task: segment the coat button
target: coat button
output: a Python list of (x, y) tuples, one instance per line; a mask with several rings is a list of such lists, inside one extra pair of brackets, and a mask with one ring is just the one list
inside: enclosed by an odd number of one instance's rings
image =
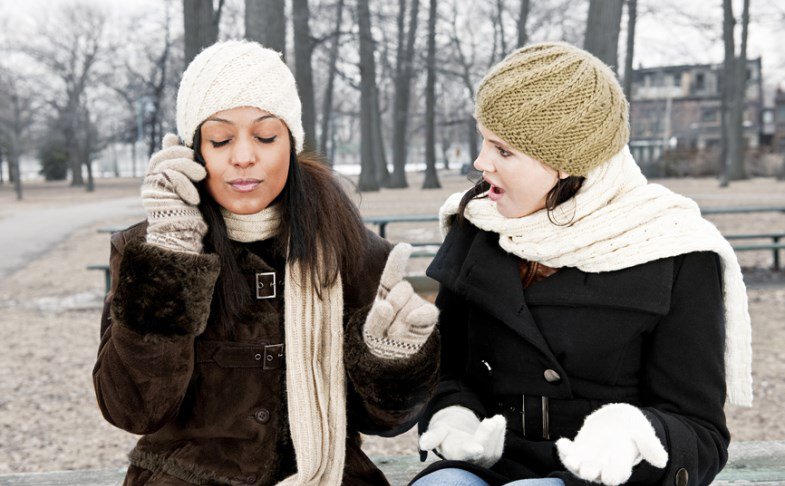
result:
[(254, 418), (258, 423), (262, 424), (266, 424), (270, 419), (270, 411), (264, 408), (261, 408), (254, 413)]
[(257, 480), (257, 476), (255, 474), (251, 474), (253, 475), (250, 475), (245, 478), (245, 482), (248, 484), (254, 484), (256, 481)]
[(491, 365), (485, 360), (481, 360), (480, 363), (486, 372), (489, 377), (492, 376), (493, 372)]
[(560, 381), (561, 379), (560, 375), (555, 371), (551, 369), (546, 369), (544, 373), (544, 377), (547, 382), (552, 383), (556, 383)]
[(689, 475), (687, 469), (681, 468), (677, 471), (674, 482), (676, 486), (687, 486), (689, 481)]

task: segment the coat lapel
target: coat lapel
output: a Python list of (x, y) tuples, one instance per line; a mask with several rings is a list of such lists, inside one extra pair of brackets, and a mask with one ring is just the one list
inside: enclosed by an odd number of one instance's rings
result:
[(449, 289), (477, 305), (543, 352), (549, 358), (554, 359), (550, 349), (535, 322), (525, 302), (523, 288), (520, 278), (517, 258), (501, 249), (498, 243), (498, 234), (480, 231), (473, 227), (450, 230), (444, 244), (428, 270), (428, 275), (438, 280)]

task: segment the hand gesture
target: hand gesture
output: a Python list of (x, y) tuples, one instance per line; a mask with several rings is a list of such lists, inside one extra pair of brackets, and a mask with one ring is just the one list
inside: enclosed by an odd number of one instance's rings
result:
[(202, 239), (207, 231), (207, 227), (197, 206), (199, 202), (199, 195), (194, 183), (204, 179), (207, 173), (204, 167), (194, 161), (194, 154), (192, 149), (180, 144), (177, 135), (168, 134), (163, 137), (163, 149), (151, 157), (142, 187), (142, 200), (148, 216), (147, 242), (168, 249), (198, 254), (202, 249)]
[(663, 468), (667, 465), (668, 454), (657, 436), (653, 427), (641, 410), (631, 405), (623, 403), (607, 404), (589, 415), (573, 441), (563, 438), (556, 442), (560, 459), (566, 468), (581, 479), (613, 486), (625, 483), (631, 476), (633, 467), (644, 460), (658, 468)]
[(380, 357), (392, 359), (409, 357), (419, 350), (431, 334), (438, 319), (438, 309), (415, 293), (410, 283), (404, 280), (406, 263), (412, 251), (411, 244), (400, 243), (394, 247), (389, 256), (380, 281), (377, 297), (366, 319), (364, 326), (364, 339), (373, 354)]
[(450, 406), (438, 412), (432, 417), (427, 430), (420, 438), (419, 445), (421, 450), (436, 450), (444, 459), (466, 461), (488, 468), (492, 467), (502, 457), (506, 427), (506, 419), (500, 415), (480, 421), (472, 410), (459, 406)]

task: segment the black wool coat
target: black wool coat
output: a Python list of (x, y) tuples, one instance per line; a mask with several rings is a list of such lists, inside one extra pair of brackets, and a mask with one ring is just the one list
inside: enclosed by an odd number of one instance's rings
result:
[(454, 225), (426, 273), (441, 283), (436, 303), (441, 312), (439, 326), (442, 342), (440, 381), (420, 423), (420, 433), (425, 431), (434, 412), (452, 405), (466, 406), (482, 418), (502, 413), (508, 421), (503, 458), (489, 471), (456, 461), (440, 461), (423, 472), (451, 466), (476, 471), (494, 485), (525, 478), (554, 476), (569, 484), (588, 484), (569, 473), (560, 462), (554, 442), (560, 437), (574, 438), (587, 415), (606, 403), (625, 402), (639, 407), (651, 423), (670, 456), (665, 470), (643, 462), (634, 468), (629, 484), (707, 485), (726, 463), (729, 438), (723, 409), (726, 393), (724, 370), (725, 326), (719, 258), (712, 252), (698, 252), (667, 258), (612, 272), (590, 273), (567, 267), (524, 290), (518, 272), (519, 259), (500, 248), (497, 234), (485, 232), (468, 223)]
[[(256, 288), (255, 274), (277, 273), (276, 298), (254, 300), (230, 327), (215, 310), (220, 294), (214, 287), (220, 268), (217, 255), (208, 253), (195, 255), (166, 250), (145, 243), (146, 223), (113, 235), (111, 257), (112, 286), (105, 305), (101, 328), (102, 338), (93, 375), (97, 401), (105, 419), (119, 428), (142, 436), (129, 455), (130, 462), (125, 485), (153, 485), (220, 484), (265, 486), (275, 484), (296, 471), (296, 458), (290, 435), (287, 399), (285, 370), (283, 281), (285, 260), (269, 241), (245, 244), (231, 242), (242, 274), (248, 279), (249, 289)], [(360, 433), (389, 436), (400, 434), (415, 424), (437, 381), (439, 337), (434, 332), (419, 351), (407, 359), (385, 360), (371, 354), (362, 337), (362, 327), (375, 295), (391, 245), (368, 231), (365, 254), (352, 256), (358, 260), (357, 275), (342, 275), (344, 300), (344, 358), (347, 392), (347, 437), (343, 485), (387, 485), (385, 477), (361, 450)]]

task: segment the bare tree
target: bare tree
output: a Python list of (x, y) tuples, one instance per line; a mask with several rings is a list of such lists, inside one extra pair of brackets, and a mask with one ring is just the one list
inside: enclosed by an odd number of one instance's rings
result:
[(631, 104), (632, 96), (633, 66), (635, 39), (635, 33), (637, 18), (637, 0), (627, 0), (627, 10), (628, 14), (626, 46), (624, 84), (624, 92), (627, 99)]
[[(72, 186), (83, 186), (82, 165), (88, 163), (83, 158), (87, 142), (87, 134), (82, 123), (86, 91), (96, 84), (96, 67), (102, 58), (110, 52), (103, 34), (107, 20), (105, 12), (90, 5), (77, 3), (63, 6), (52, 16), (39, 26), (35, 41), (20, 47), (25, 52), (48, 69), (50, 73), (61, 81), (65, 88), (65, 92), (58, 94), (49, 101), (58, 113), (58, 118), (63, 121), (62, 128), (67, 145), (70, 166), (72, 173)], [(91, 190), (89, 183), (86, 189)]]
[(528, 40), (527, 27), (528, 20), (530, 7), (530, 0), (520, 0), (519, 12), (518, 21), (518, 40), (517, 45), (519, 48), (524, 46)]
[[(332, 118), (334, 85), (337, 69), (337, 63), (341, 36), (340, 31), (343, 13), (344, 0), (338, 0), (336, 7), (335, 27), (333, 31), (333, 36), (330, 47), (328, 65), (328, 73), (323, 98), (319, 151), (323, 154), (327, 155), (327, 144), (330, 139), (331, 129), (330, 129)], [(332, 162), (330, 157), (328, 161)]]
[[(412, 0), (409, 18), (408, 32), (404, 35), (404, 30), (407, 0), (399, 0), (398, 41), (395, 82), (395, 97), (393, 113), (393, 171), (391, 175), (390, 187), (403, 188), (408, 186), (405, 174), (405, 168), (407, 152), (406, 133), (408, 122), (414, 55), (414, 49), (419, 10), (419, 0)], [(404, 37), (406, 37), (406, 41), (404, 45)]]
[(618, 45), (623, 4), (623, 0), (591, 0), (590, 3), (584, 44), (584, 48), (608, 65), (616, 72), (618, 64)]
[(302, 121), (305, 134), (304, 147), (311, 150), (316, 149), (315, 132), (316, 121), (315, 112), (315, 102), (311, 61), (313, 49), (313, 43), (309, 23), (310, 14), (308, 0), (292, 0), (292, 9), (295, 58), (295, 76), (302, 105)]
[(202, 49), (215, 43), (218, 37), (218, 33), (222, 9), (224, 4), (224, 0), (219, 0), (217, 7), (213, 7), (213, 0), (183, 0), (184, 35), (185, 45), (185, 65), (189, 64), (193, 59)]
[(245, 0), (245, 38), (262, 44), (281, 53), (284, 58), (286, 49), (286, 29), (285, 2), (281, 0)]
[(441, 187), (436, 169), (435, 138), (435, 66), (436, 62), (435, 49), (437, 6), (436, 0), (430, 0), (429, 5), (427, 59), (426, 63), (427, 69), (426, 94), (426, 143), (425, 147), (426, 165), (425, 176), (422, 187), (424, 189), (439, 188)]
[(36, 108), (35, 101), (37, 96), (26, 84), (23, 78), (7, 69), (0, 69), (0, 86), (2, 94), (0, 98), (0, 145), (6, 146), (9, 170), (9, 178), (14, 184), (17, 200), (21, 200), (23, 196), (20, 163), (20, 157), (23, 149), (25, 132), (31, 127)]
[[(471, 71), (475, 63), (474, 56), (476, 49), (471, 50), (472, 56), (468, 57), (464, 51), (463, 43), (461, 39), (463, 36), (459, 34), (457, 23), (457, 6), (455, 6), (452, 17), (450, 40), (454, 47), (458, 63), (458, 76), (462, 81), (469, 96), (468, 99), (475, 100), (474, 83)], [(466, 129), (468, 137), (468, 141), (469, 153), (471, 160), (476, 160), (478, 153), (478, 140), (475, 120), (471, 116), (466, 119)], [(469, 38), (473, 41), (473, 37), (470, 32)]]

